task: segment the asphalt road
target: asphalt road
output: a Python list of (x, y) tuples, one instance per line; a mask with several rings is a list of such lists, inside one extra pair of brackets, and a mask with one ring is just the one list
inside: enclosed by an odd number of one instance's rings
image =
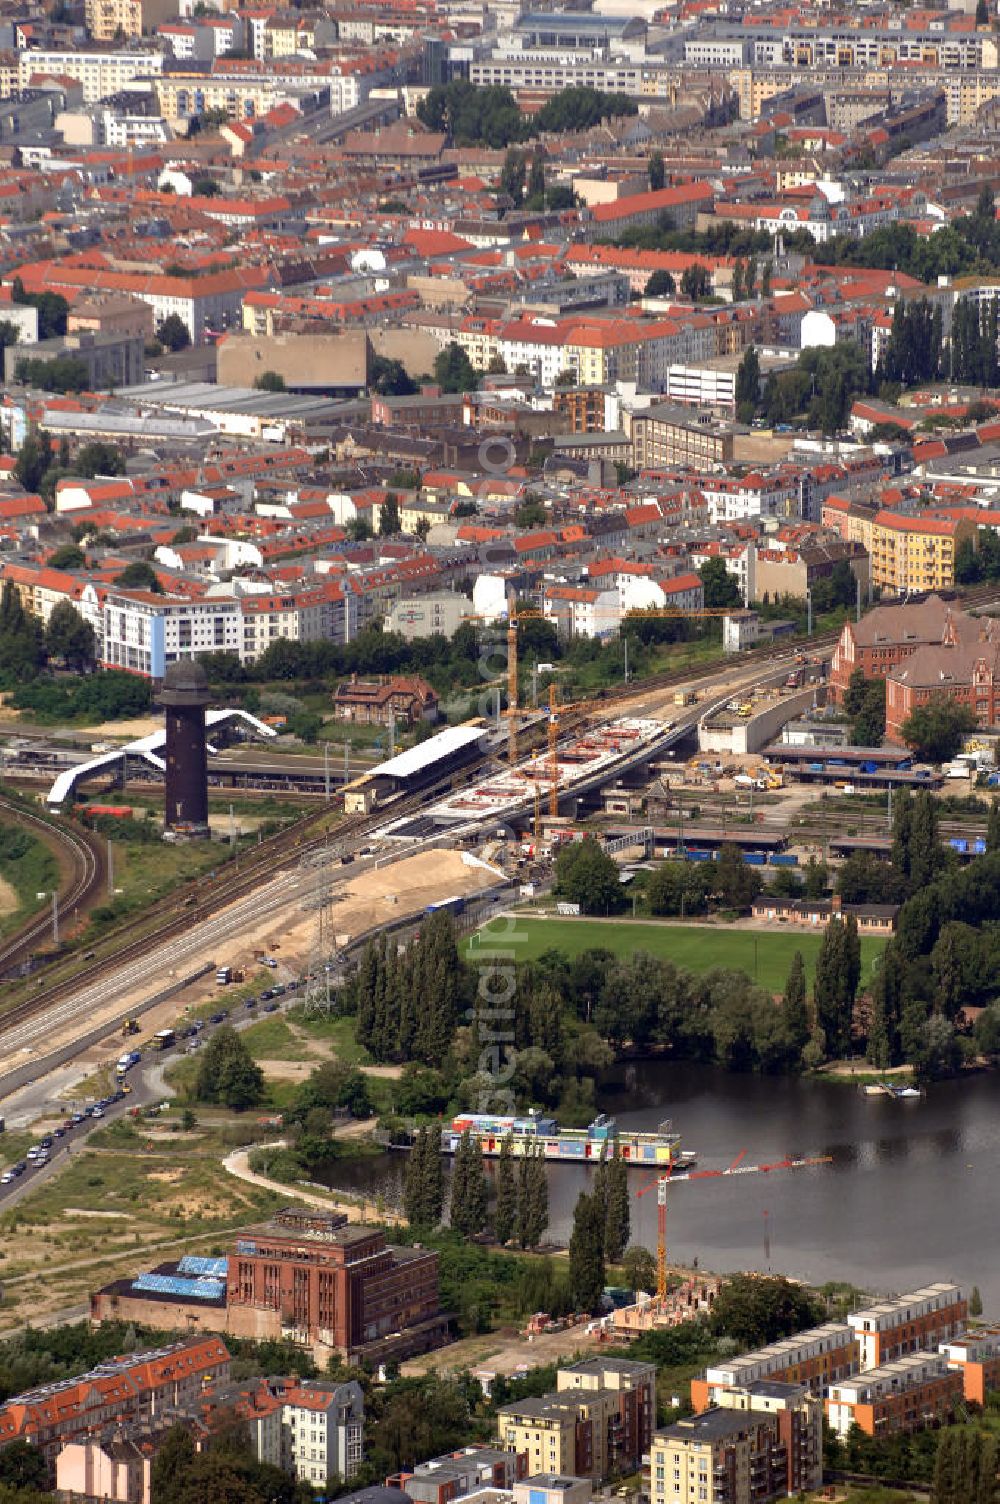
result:
[[(121, 1101), (109, 1103), (100, 1119), (86, 1118), (81, 1123), (67, 1127), (63, 1138), (53, 1137), (49, 1163), (36, 1168), (29, 1160), (25, 1171), (12, 1182), (0, 1185), (0, 1210), (8, 1210), (66, 1166), (68, 1159), (97, 1131), (135, 1111), (160, 1101), (170, 1094), (164, 1083), (165, 1070), (187, 1054), (192, 1038), (179, 1038), (175, 1045), (164, 1051), (148, 1051), (139, 1064), (129, 1071), (126, 1080), (129, 1090)], [(74, 1084), (80, 1080), (79, 1068), (67, 1065), (20, 1089), (4, 1102), (6, 1128), (23, 1130), (41, 1118), (67, 1118), (66, 1104), (77, 1102), (71, 1111), (85, 1111), (82, 1099), (74, 1096)], [(236, 1003), (218, 1025), (207, 1021), (196, 1037), (200, 1047), (224, 1021), (242, 1030), (255, 1022), (266, 1012), (260, 1003), (248, 1010), (243, 1003)], [(275, 1014), (298, 999), (297, 987), (270, 1010)], [(219, 1012), (228, 1007), (224, 994), (219, 994)], [(129, 1048), (128, 1040), (120, 1040), (119, 1054)]]

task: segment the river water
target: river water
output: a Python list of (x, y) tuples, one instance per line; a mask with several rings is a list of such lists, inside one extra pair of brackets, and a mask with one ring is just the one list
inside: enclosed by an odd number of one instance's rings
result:
[[(712, 1067), (646, 1061), (616, 1068), (603, 1082), (600, 1105), (625, 1125), (652, 1128), (668, 1116), (703, 1168), (722, 1168), (745, 1149), (745, 1166), (789, 1157), (829, 1155), (833, 1162), (805, 1169), (674, 1183), (668, 1193), (668, 1257), (714, 1270), (771, 1269), (813, 1281), (846, 1280), (875, 1291), (898, 1291), (942, 1278), (980, 1285), (988, 1315), (1000, 1317), (1000, 1075), (984, 1074), (931, 1086), (925, 1098), (909, 1101), (863, 1096), (851, 1087), (796, 1079), (733, 1075)], [(329, 1182), (346, 1189), (380, 1190), (390, 1204), (399, 1200), (403, 1155), (388, 1155), (331, 1167)], [(550, 1237), (566, 1241), (576, 1198), (592, 1173), (575, 1166), (549, 1166)], [(656, 1190), (639, 1195), (652, 1177), (632, 1170), (632, 1240), (656, 1249)]]

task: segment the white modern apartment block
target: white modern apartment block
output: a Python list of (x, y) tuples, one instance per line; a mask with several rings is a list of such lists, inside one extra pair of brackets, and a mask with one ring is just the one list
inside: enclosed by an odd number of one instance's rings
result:
[(22, 50), (18, 57), (18, 84), (22, 91), (28, 88), (33, 77), (42, 74), (61, 75), (82, 83), (84, 104), (93, 104), (122, 90), (136, 79), (145, 78), (162, 73), (165, 55), (160, 52), (63, 50)]

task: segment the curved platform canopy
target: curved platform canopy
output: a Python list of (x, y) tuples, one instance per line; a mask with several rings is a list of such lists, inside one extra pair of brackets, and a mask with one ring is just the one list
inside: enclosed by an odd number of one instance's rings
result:
[[(119, 765), (124, 757), (138, 758), (160, 773), (165, 773), (164, 749), (166, 737), (165, 728), (123, 745), (112, 752), (104, 753), (60, 772), (56, 778), (46, 798), (47, 807), (57, 808), (75, 793), (78, 783)], [(261, 737), (273, 737), (277, 735), (275, 730), (257, 717), (246, 711), (238, 709), (207, 710), (205, 720), (207, 730), (226, 723), (242, 724)]]

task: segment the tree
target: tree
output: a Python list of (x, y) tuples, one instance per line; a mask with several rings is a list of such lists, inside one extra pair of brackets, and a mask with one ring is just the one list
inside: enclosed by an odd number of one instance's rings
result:
[(629, 1245), (622, 1257), (622, 1269), (626, 1284), (633, 1291), (655, 1292), (657, 1279), (656, 1263), (650, 1251), (642, 1245)]
[(259, 1106), (265, 1095), (264, 1073), (253, 1060), (243, 1039), (231, 1025), (223, 1025), (214, 1032), (201, 1052), (194, 1090), (197, 1100), (209, 1103), (217, 1103), (237, 1111)]
[(478, 376), (465, 350), (456, 343), (452, 342), (437, 354), (434, 364), (434, 377), (443, 392), (456, 394), (475, 390), (478, 383)]
[(369, 370), (369, 389), (385, 396), (401, 396), (414, 395), (417, 391), (417, 385), (409, 375), (401, 361), (375, 354), (372, 358)]
[(605, 1197), (605, 1258), (607, 1263), (617, 1263), (621, 1258), (628, 1243), (630, 1232), (630, 1207), (627, 1177), (627, 1166), (618, 1149), (606, 1166)]
[(285, 378), (278, 372), (271, 370), (267, 370), (256, 376), (253, 384), (255, 389), (276, 393), (284, 392), (286, 388)]
[(606, 1280), (604, 1249), (605, 1232), (604, 1207), (597, 1197), (584, 1192), (579, 1196), (574, 1213), (573, 1228), (569, 1245), (569, 1271), (571, 1296), (575, 1307), (580, 1310), (593, 1313), (600, 1304)]
[(684, 270), (681, 278), (680, 289), (683, 296), (691, 301), (696, 302), (709, 296), (712, 290), (711, 274), (707, 268), (699, 262), (695, 262)]
[(724, 609), (731, 606), (738, 608), (743, 604), (736, 578), (729, 572), (723, 559), (718, 557), (707, 559), (698, 572), (703, 585), (705, 608)]
[(486, 369), (488, 374), (495, 375), (500, 375), (507, 374), (507, 367), (503, 357), (499, 352), (495, 352), (490, 358)]
[(188, 327), (180, 316), (176, 314), (170, 314), (161, 322), (156, 331), (158, 340), (167, 348), (174, 352), (182, 350), (190, 345), (191, 339)]
[(903, 739), (920, 759), (941, 764), (954, 757), (961, 745), (963, 738), (976, 727), (975, 714), (970, 707), (955, 700), (947, 694), (938, 693), (915, 707), (900, 728)]
[(413, 1141), (406, 1169), (403, 1194), (405, 1215), (410, 1225), (418, 1229), (431, 1230), (440, 1223), (443, 1210), (444, 1191), (439, 1130), (424, 1126), (417, 1134)]
[(4, 582), (0, 597), (0, 675), (24, 684), (34, 678), (45, 659), (44, 636), (40, 620), (32, 613), (24, 610), (18, 593), (9, 580)]
[(139, 560), (129, 564), (114, 580), (114, 584), (123, 589), (145, 590), (154, 593), (163, 593), (159, 580), (152, 565), (148, 561)]
[(519, 1163), (515, 1233), (516, 1240), (523, 1249), (538, 1247), (548, 1225), (548, 1187), (544, 1161), (539, 1151), (526, 1146), (524, 1154)]
[(92, 628), (69, 601), (60, 601), (52, 611), (45, 632), (46, 651), (50, 658), (61, 659), (69, 669), (80, 672), (93, 665), (96, 654), (96, 639)]
[(983, 1304), (981, 1294), (978, 1285), (973, 1285), (969, 1299), (969, 1316), (978, 1318), (982, 1316), (983, 1312)]
[(735, 386), (735, 399), (738, 417), (744, 422), (750, 421), (756, 409), (760, 395), (760, 361), (755, 347), (749, 346), (744, 353), (737, 370)]
[(656, 151), (650, 155), (647, 168), (649, 187), (652, 192), (661, 192), (665, 185), (665, 166), (662, 152)]
[(55, 550), (49, 557), (47, 561), (48, 567), (57, 570), (64, 570), (71, 571), (83, 568), (86, 562), (86, 556), (83, 549), (76, 544), (66, 544)]
[(578, 903), (582, 914), (609, 914), (619, 912), (624, 906), (625, 901), (617, 866), (593, 836), (588, 835), (581, 841), (564, 843), (556, 859), (555, 870), (557, 894), (568, 901)]
[(478, 1139), (474, 1140), (467, 1129), (461, 1136), (454, 1158), (451, 1189), (450, 1226), (467, 1238), (471, 1238), (482, 1232), (486, 1224), (487, 1212), (487, 1184), (484, 1171), (482, 1151)]
[(512, 1155), (512, 1145), (510, 1135), (505, 1135), (502, 1141), (495, 1180), (495, 1201), (493, 1222), (495, 1239), (502, 1246), (510, 1242), (514, 1235), (517, 1215), (517, 1190)]
[(3, 1446), (0, 1450), (0, 1487), (18, 1491), (46, 1491), (48, 1484), (48, 1470), (43, 1453), (40, 1448), (26, 1441), (18, 1439)]
[(648, 279), (644, 291), (645, 296), (651, 298), (672, 296), (676, 294), (676, 281), (669, 271), (662, 269), (658, 269), (653, 272)]
[(184, 1486), (194, 1466), (197, 1454), (192, 1434), (187, 1426), (178, 1424), (171, 1428), (163, 1442), (154, 1455), (150, 1476), (150, 1490), (152, 1504), (176, 1504), (183, 1496)]
[(380, 510), (379, 531), (379, 537), (392, 537), (397, 535), (401, 530), (400, 508), (398, 498), (394, 492), (389, 492), (383, 505)]
[(852, 915), (845, 919), (834, 916), (827, 925), (817, 958), (814, 980), (814, 1009), (817, 1026), (823, 1031), (829, 1055), (836, 1058), (848, 1053), (850, 1048), (854, 1001), (860, 974), (860, 951), (856, 922)]
[(21, 485), (26, 491), (34, 493), (40, 489), (45, 473), (53, 463), (51, 443), (47, 435), (29, 433), (18, 453), (14, 474)]
[(20, 277), (15, 277), (12, 290), (13, 302), (22, 306), (33, 306), (39, 311), (38, 340), (43, 341), (66, 334), (69, 306), (68, 301), (60, 294), (52, 292), (26, 293)]
[(856, 746), (877, 747), (881, 745), (885, 733), (886, 717), (886, 682), (881, 676), (867, 682), (859, 707), (856, 712), (851, 734), (852, 741)]
[(512, 149), (507, 152), (499, 183), (500, 193), (506, 195), (511, 201), (515, 209), (521, 207), (525, 197), (526, 163), (525, 153)]
[(737, 910), (747, 910), (763, 885), (760, 873), (747, 864), (739, 847), (730, 843), (722, 845), (716, 865), (715, 887), (726, 907)]
[(782, 1017), (790, 1049), (799, 1055), (808, 1042), (810, 1031), (807, 1003), (805, 967), (802, 953), (796, 950), (787, 980), (782, 1001)]
[(821, 1307), (804, 1288), (780, 1277), (739, 1274), (727, 1280), (716, 1297), (710, 1320), (711, 1329), (716, 1335), (733, 1339), (743, 1349), (766, 1345), (810, 1326), (822, 1319)]
[(80, 447), (73, 461), (73, 470), (79, 476), (88, 478), (123, 475), (126, 468), (124, 456), (118, 446), (102, 441), (92, 441)]

